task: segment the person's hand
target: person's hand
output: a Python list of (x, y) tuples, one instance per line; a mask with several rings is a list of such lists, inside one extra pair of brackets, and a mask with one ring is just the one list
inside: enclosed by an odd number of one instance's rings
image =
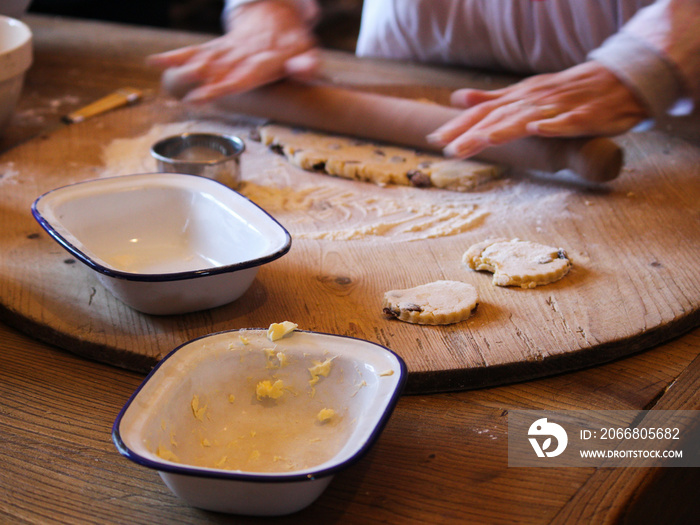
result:
[(313, 35), (293, 6), (285, 2), (267, 0), (244, 5), (236, 9), (230, 29), (226, 34), (207, 43), (178, 49), (149, 57), (149, 64), (164, 68), (163, 82), (164, 88), (171, 93), (188, 101), (204, 102), (228, 94), (243, 92), (287, 76), (310, 76), (319, 64)]
[(565, 137), (621, 134), (648, 117), (648, 112), (631, 91), (608, 70), (596, 62), (590, 61), (557, 73), (537, 75), (502, 89), (487, 91), (468, 89), (457, 90), (452, 94), (451, 101), (454, 106), (466, 108), (462, 113), (428, 136), (429, 142), (444, 146), (445, 155), (461, 158), (470, 157), (489, 147), (533, 135), (548, 137)]

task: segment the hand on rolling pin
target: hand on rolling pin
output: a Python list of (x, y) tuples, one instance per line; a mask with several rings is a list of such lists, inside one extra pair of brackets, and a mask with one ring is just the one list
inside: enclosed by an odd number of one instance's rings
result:
[(648, 112), (629, 89), (618, 80), (611, 72), (595, 61), (589, 61), (557, 73), (536, 75), (502, 89), (487, 91), (472, 89), (457, 90), (452, 94), (451, 102), (454, 106), (466, 108), (464, 112), (439, 128), (427, 137), (431, 143), (444, 146), (445, 155), (466, 159), (489, 147), (505, 143), (528, 136), (555, 137), (568, 137), (622, 134), (649, 116)]
[(236, 9), (227, 34), (206, 43), (178, 49), (149, 57), (149, 63), (164, 69), (163, 86), (168, 92), (189, 102), (204, 102), (229, 94), (247, 91), (287, 76), (303, 77), (313, 74), (318, 64), (317, 51), (312, 33), (297, 11), (287, 2), (266, 1), (246, 4)]

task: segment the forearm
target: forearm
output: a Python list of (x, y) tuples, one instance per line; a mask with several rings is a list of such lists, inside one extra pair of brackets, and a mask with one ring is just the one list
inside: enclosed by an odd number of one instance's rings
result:
[(589, 58), (596, 60), (612, 71), (628, 88), (632, 90), (654, 116), (661, 116), (681, 98), (692, 98), (697, 106), (700, 100), (700, 0), (659, 0), (650, 6), (641, 10), (615, 35), (610, 38), (600, 47), (589, 54)]
[(312, 26), (317, 21), (320, 14), (320, 8), (315, 0), (226, 0), (224, 9), (222, 15), (225, 27), (229, 29), (233, 21), (233, 16), (236, 9), (247, 4), (268, 1), (273, 1), (282, 2), (291, 5), (296, 9), (303, 21)]

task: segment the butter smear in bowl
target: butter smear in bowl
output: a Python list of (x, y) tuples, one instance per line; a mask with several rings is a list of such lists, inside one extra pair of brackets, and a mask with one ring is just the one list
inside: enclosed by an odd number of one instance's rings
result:
[(196, 339), (177, 348), (158, 364), (123, 408), (114, 424), (113, 439), (119, 451), (130, 460), (158, 471), (169, 489), (193, 506), (214, 511), (252, 515), (281, 515), (295, 512), (311, 504), (326, 489), (334, 474), (356, 462), (375, 442), (394, 408), (406, 381), (406, 367), (401, 358), (386, 348), (370, 342), (342, 336), (296, 330), (293, 323), (272, 324), (269, 329), (249, 329), (217, 333)]

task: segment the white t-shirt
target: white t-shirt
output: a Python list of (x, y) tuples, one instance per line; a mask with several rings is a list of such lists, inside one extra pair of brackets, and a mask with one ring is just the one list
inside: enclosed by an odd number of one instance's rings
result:
[(357, 46), (357, 55), (416, 60), (432, 63), (464, 64), (470, 66), (526, 74), (558, 71), (582, 62), (590, 51), (600, 46), (606, 38), (617, 32), (641, 7), (650, 4), (655, 0), (604, 1), (582, 0), (365, 0), (363, 8), (362, 24)]

